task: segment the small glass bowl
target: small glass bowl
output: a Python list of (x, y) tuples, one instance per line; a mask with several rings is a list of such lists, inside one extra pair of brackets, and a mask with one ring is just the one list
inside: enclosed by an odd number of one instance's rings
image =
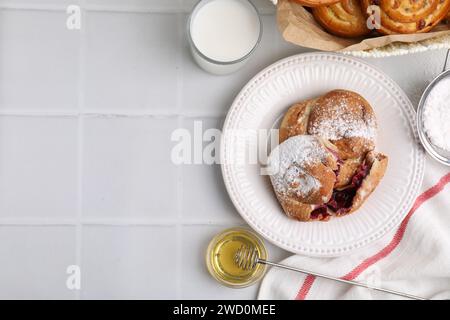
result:
[(202, 53), (197, 47), (192, 39), (191, 30), (192, 19), (198, 11), (201, 8), (208, 3), (216, 0), (199, 0), (195, 5), (189, 17), (187, 25), (187, 35), (192, 55), (197, 64), (204, 70), (212, 74), (219, 75), (225, 75), (230, 74), (238, 70), (247, 62), (249, 57), (256, 51), (262, 39), (263, 27), (262, 21), (257, 8), (250, 0), (242, 0), (248, 2), (255, 11), (259, 20), (259, 36), (253, 48), (244, 56), (236, 60), (230, 61), (219, 61), (211, 58)]
[(219, 283), (232, 288), (243, 288), (252, 285), (262, 278), (266, 270), (266, 266), (262, 264), (258, 264), (251, 270), (242, 270), (234, 263), (234, 256), (236, 252), (242, 245), (247, 246), (253, 246), (258, 251), (260, 259), (267, 259), (267, 251), (261, 238), (253, 232), (246, 228), (241, 228), (237, 227), (224, 230), (213, 238), (209, 244), (206, 253), (206, 264), (209, 272)]
[(426, 101), (431, 91), (435, 86), (439, 82), (445, 78), (450, 76), (450, 69), (442, 73), (431, 82), (425, 90), (422, 96), (418, 106), (417, 113), (417, 125), (419, 137), (422, 144), (430, 156), (442, 164), (450, 166), (450, 152), (442, 149), (434, 145), (429, 138), (425, 130), (423, 120), (423, 115)]

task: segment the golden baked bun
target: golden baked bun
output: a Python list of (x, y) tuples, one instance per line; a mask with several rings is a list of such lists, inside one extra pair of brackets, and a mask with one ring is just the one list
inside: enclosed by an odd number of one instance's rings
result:
[(364, 36), (370, 33), (371, 31), (367, 26), (367, 17), (362, 11), (361, 5), (359, 0), (343, 0), (343, 1), (327, 6), (321, 6), (313, 8), (312, 12), (317, 22), (330, 33), (343, 37), (357, 37)]
[(319, 98), (310, 112), (310, 116), (308, 122), (308, 134), (319, 136), (332, 142), (339, 149), (339, 158), (344, 159), (359, 157), (374, 149), (377, 127), (376, 118), (372, 108), (368, 102), (360, 95), (354, 92), (346, 90), (334, 90)]
[(363, 12), (367, 13), (368, 7), (374, 5), (379, 6), (381, 17), (381, 28), (376, 30), (383, 34), (402, 34), (421, 33), (428, 32), (443, 20), (447, 15), (450, 9), (450, 0), (362, 0), (362, 6)]
[(308, 124), (310, 113), (317, 99), (313, 99), (297, 103), (291, 107), (289, 109), (284, 116), (280, 125), (279, 132), (279, 142), (281, 143), (291, 137), (298, 135), (303, 135), (308, 134)]
[(292, 1), (300, 4), (301, 5), (309, 7), (314, 7), (328, 5), (339, 2), (341, 0), (290, 0)]
[(328, 202), (331, 198), (336, 178), (334, 171), (338, 169), (336, 159), (330, 151), (324, 146), (324, 142), (318, 137), (306, 135), (298, 135), (288, 139), (276, 147), (272, 152), (269, 158), (269, 167), (271, 172), (270, 179), (277, 198), (287, 216), (302, 221), (309, 221), (311, 218), (311, 213), (315, 208)]
[(326, 141), (314, 136), (301, 135), (290, 138), (274, 149), (269, 158), (269, 164), (272, 171), (270, 179), (277, 198), (287, 216), (300, 221), (327, 221), (332, 216), (341, 216), (356, 212), (377, 187), (384, 175), (388, 164), (387, 156), (373, 151), (369, 152), (358, 165), (349, 182), (345, 187), (340, 188), (336, 187), (336, 178), (337, 164), (336, 159), (326, 146)]
[(294, 104), (285, 114), (280, 125), (279, 138), (280, 144), (270, 155), (270, 164), (281, 170), (271, 175), (271, 181), (277, 197), (286, 215), (301, 221), (309, 221), (313, 220), (326, 221), (332, 216), (342, 216), (356, 211), (376, 188), (384, 175), (388, 162), (387, 156), (374, 151), (377, 126), (374, 111), (368, 102), (357, 93), (346, 90), (334, 90), (322, 96)]
[(289, 109), (281, 122), (279, 135), (280, 143), (290, 137), (300, 134), (305, 134), (316, 135), (328, 140), (336, 146), (338, 157), (342, 160), (364, 157), (367, 152), (375, 149), (375, 142), (377, 127), (376, 118), (372, 108), (368, 102), (361, 96), (354, 92), (346, 90), (334, 90), (316, 99), (309, 100), (296, 104)]

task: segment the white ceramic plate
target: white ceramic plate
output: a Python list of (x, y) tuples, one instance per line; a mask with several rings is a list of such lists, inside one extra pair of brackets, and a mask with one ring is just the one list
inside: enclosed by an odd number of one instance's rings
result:
[[(405, 94), (392, 79), (363, 61), (343, 55), (324, 53), (312, 53), (293, 56), (282, 60), (263, 70), (247, 84), (236, 98), (230, 109), (224, 125), (221, 152), (222, 172), (226, 187), (231, 198), (238, 211), (251, 227), (268, 240), (278, 246), (295, 253), (313, 256), (337, 256), (347, 254), (378, 239), (397, 226), (409, 211), (417, 195), (423, 178), (424, 168), (424, 154), (418, 143), (415, 125), (415, 113), (411, 103)], [(389, 165), (385, 176), (379, 186), (361, 208), (353, 214), (339, 218), (333, 218), (328, 222), (301, 222), (290, 219), (285, 215), (277, 201), (267, 176), (259, 175), (260, 165), (230, 160), (243, 158), (255, 142), (252, 135), (243, 135), (243, 144), (226, 138), (230, 133), (243, 130), (269, 129), (293, 103), (321, 95), (333, 89), (348, 89), (359, 93), (369, 101), (376, 113), (379, 127), (377, 149), (389, 156)]]

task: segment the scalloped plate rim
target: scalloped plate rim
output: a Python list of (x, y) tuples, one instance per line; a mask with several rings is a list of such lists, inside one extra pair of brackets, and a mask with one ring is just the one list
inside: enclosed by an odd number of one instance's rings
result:
[[(395, 99), (402, 98), (406, 102), (407, 110), (404, 110), (400, 103), (400, 107), (404, 113), (414, 139), (418, 142), (418, 134), (411, 115), (415, 116), (416, 113), (409, 98), (398, 85), (398, 84), (382, 71), (368, 63), (360, 59), (337, 53), (318, 52), (304, 53), (291, 56), (282, 59), (274, 63), (263, 69), (258, 73), (248, 82), (243, 87), (234, 100), (228, 112), (224, 122), (220, 146), (221, 170), (224, 183), (231, 200), (233, 204), (241, 216), (249, 225), (253, 229), (271, 243), (290, 252), (315, 257), (336, 257), (350, 254), (378, 240), (398, 226), (409, 211), (413, 205), (415, 199), (419, 193), (424, 176), (425, 154), (416, 142), (416, 157), (418, 160), (416, 166), (418, 170), (415, 175), (416, 179), (416, 183), (410, 188), (409, 193), (414, 193), (407, 205), (403, 213), (395, 215), (391, 222), (391, 225), (380, 232), (377, 236), (372, 239), (363, 241), (351, 249), (345, 248), (341, 250), (334, 250), (330, 254), (329, 250), (319, 249), (311, 250), (311, 248), (301, 247), (294, 248), (283, 240), (275, 238), (266, 232), (245, 213), (235, 194), (234, 187), (231, 182), (227, 166), (224, 165), (225, 151), (225, 144), (223, 140), (231, 121), (231, 117), (238, 107), (238, 103), (246, 94), (250, 92), (250, 88), (258, 83), (258, 79), (268, 74), (272, 70), (279, 68), (287, 63), (309, 58), (312, 59), (322, 57), (339, 58), (357, 63), (375, 72), (389, 82), (398, 93)], [(294, 220), (293, 223), (301, 223)]]

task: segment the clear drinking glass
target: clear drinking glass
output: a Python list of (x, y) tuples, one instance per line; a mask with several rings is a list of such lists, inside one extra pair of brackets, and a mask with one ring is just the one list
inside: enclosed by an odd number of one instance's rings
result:
[(240, 58), (230, 61), (220, 61), (209, 57), (199, 50), (193, 40), (192, 33), (192, 24), (199, 10), (205, 5), (216, 0), (200, 0), (194, 7), (188, 20), (187, 29), (187, 34), (193, 58), (201, 68), (210, 73), (218, 75), (223, 75), (233, 73), (242, 67), (248, 60), (258, 47), (262, 37), (262, 32), (263, 28), (261, 19), (258, 10), (252, 2), (248, 0), (238, 0), (248, 3), (255, 12), (259, 21), (259, 34), (257, 39), (251, 50)]

